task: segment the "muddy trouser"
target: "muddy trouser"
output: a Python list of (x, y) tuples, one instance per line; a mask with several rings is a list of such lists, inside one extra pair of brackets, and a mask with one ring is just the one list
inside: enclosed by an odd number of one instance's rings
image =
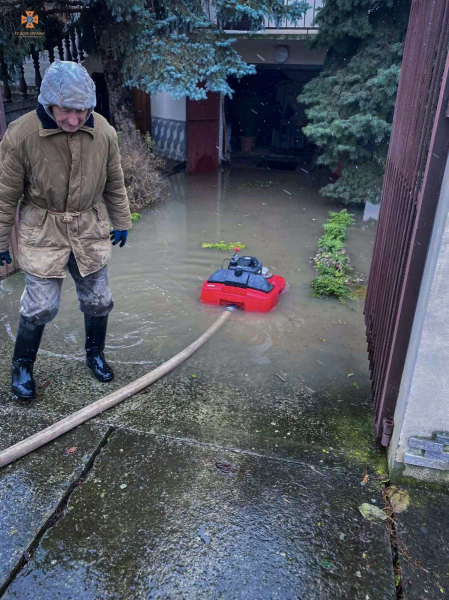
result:
[[(54, 319), (59, 310), (61, 290), (64, 278), (42, 278), (25, 272), (25, 289), (22, 295), (20, 314), (28, 320), (37, 324), (45, 324)], [(102, 317), (107, 316), (113, 307), (112, 295), (109, 289), (107, 265), (89, 275), (82, 277), (80, 273), (73, 253), (69, 256), (68, 269), (75, 282), (80, 310), (87, 315)]]

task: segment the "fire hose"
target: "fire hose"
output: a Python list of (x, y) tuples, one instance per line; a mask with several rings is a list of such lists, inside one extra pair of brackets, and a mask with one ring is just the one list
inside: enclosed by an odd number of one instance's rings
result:
[(35, 434), (0, 452), (0, 468), (8, 465), (18, 459), (28, 454), (62, 435), (146, 388), (173, 370), (188, 358), (216, 333), (228, 319), (236, 307), (230, 306), (198, 339), (173, 357), (158, 367), (132, 382), (108, 395), (92, 403)]

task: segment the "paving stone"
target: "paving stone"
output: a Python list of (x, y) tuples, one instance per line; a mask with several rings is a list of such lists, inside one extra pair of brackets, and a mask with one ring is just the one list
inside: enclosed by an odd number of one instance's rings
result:
[(449, 470), (449, 462), (447, 462), (442, 458), (436, 459), (425, 456), (421, 456), (406, 452), (404, 454), (404, 460), (405, 464), (411, 464), (428, 468), (436, 469), (441, 470)]
[(449, 434), (437, 434), (436, 437), (436, 441), (445, 445), (449, 445)]
[(424, 450), (428, 450), (436, 452), (443, 452), (443, 444), (435, 442), (435, 441), (428, 439), (413, 437), (409, 439), (409, 446), (412, 448), (416, 448)]

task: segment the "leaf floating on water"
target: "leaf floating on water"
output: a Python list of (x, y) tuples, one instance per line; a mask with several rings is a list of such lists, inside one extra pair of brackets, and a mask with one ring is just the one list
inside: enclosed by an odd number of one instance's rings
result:
[(359, 510), (363, 517), (371, 521), (387, 520), (387, 516), (383, 510), (378, 507), (372, 505), (367, 503), (363, 503), (363, 504), (359, 506)]
[(385, 490), (385, 494), (389, 501), (393, 512), (398, 513), (404, 512), (409, 506), (411, 502), (410, 496), (407, 491), (396, 486), (392, 485)]

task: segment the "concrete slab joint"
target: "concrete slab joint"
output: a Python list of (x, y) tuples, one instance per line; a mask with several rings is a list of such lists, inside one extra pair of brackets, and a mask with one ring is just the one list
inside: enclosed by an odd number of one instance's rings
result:
[(449, 471), (449, 433), (437, 432), (433, 434), (432, 438), (414, 437), (409, 438), (409, 448), (404, 455), (404, 463), (428, 468)]

